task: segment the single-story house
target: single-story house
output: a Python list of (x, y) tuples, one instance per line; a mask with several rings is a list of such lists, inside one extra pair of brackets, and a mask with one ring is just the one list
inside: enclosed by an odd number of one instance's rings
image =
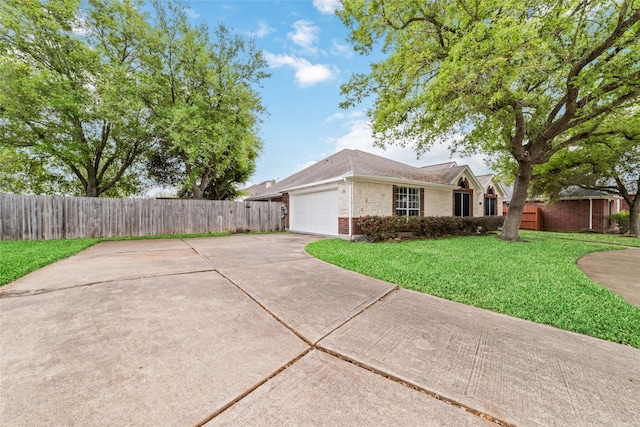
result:
[(357, 226), (357, 219), (367, 215), (388, 216), (483, 216), (486, 212), (482, 207), (488, 199), (494, 208), (489, 209), (490, 214), (500, 215), (504, 190), (498, 185), (494, 185), (492, 179), (478, 180), (467, 166), (459, 166), (452, 162), (444, 166), (418, 168), (358, 150), (345, 149), (287, 178), (266, 187), (264, 191), (250, 196), (247, 200), (282, 201), (285, 218), (285, 228), (291, 231), (341, 237), (349, 239), (362, 233)]
[[(602, 191), (585, 189), (577, 186), (570, 186), (561, 192), (559, 200), (552, 203), (546, 202), (539, 197), (530, 197), (525, 204), (525, 210), (534, 211), (540, 215), (539, 222), (541, 230), (557, 232), (572, 232), (591, 231), (604, 232), (615, 228), (615, 224), (609, 220), (609, 216), (622, 210), (628, 210), (628, 204), (619, 196), (614, 195)], [(507, 196), (504, 201), (505, 205), (504, 210), (506, 214), (513, 190), (510, 186), (507, 190)]]

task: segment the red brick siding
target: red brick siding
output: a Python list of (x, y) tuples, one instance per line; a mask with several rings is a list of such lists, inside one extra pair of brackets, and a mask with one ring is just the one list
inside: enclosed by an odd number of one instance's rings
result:
[[(527, 206), (535, 206), (540, 208), (542, 225), (542, 230), (547, 231), (570, 232), (589, 230), (590, 200), (563, 200), (552, 204), (548, 204), (537, 202), (527, 203)], [(600, 199), (594, 199), (592, 202), (592, 229), (598, 231), (604, 231), (610, 228), (609, 213), (610, 206), (608, 200)]]
[[(338, 229), (340, 235), (349, 235), (349, 217), (338, 217)], [(357, 223), (358, 218), (352, 218), (352, 235), (362, 235), (363, 233), (361, 229)]]

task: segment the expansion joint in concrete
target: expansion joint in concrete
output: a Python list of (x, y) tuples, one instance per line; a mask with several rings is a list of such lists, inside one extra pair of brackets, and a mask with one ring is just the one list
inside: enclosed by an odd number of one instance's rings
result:
[(275, 377), (302, 358), (313, 349), (310, 347), (297, 356), (265, 378), (232, 400), (201, 421), (196, 424), (197, 427), (201, 427), (221, 414), (249, 395), (261, 386)]
[(316, 349), (378, 375), (387, 379), (436, 399), (442, 402), (463, 410), (469, 413), (491, 422), (497, 425), (505, 427), (518, 427), (513, 424), (497, 418), (447, 397), (427, 389), (409, 381), (398, 377), (348, 357), (338, 352), (317, 345)]
[(202, 269), (176, 273), (151, 275), (131, 277), (120, 279), (119, 278), (107, 280), (85, 283), (70, 286), (47, 289), (36, 289), (20, 291), (0, 291), (0, 299), (7, 298), (29, 297), (73, 289), (82, 288), (87, 288), (95, 286), (125, 281), (129, 281), (143, 279), (151, 279), (159, 277), (167, 277), (184, 275), (197, 273), (214, 272), (218, 270), (212, 269)]

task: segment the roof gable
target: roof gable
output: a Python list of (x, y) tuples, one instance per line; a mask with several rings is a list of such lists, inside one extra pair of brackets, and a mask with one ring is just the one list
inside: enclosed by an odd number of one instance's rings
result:
[(420, 168), (439, 177), (445, 182), (449, 184), (456, 185), (458, 184), (458, 179), (463, 172), (467, 169), (472, 174), (468, 166), (464, 165), (459, 166), (456, 162), (441, 163), (443, 164), (431, 165), (425, 166)]
[(489, 185), (493, 185), (494, 190), (498, 191), (503, 198), (507, 196), (507, 192), (501, 183), (497, 181), (494, 181), (494, 174), (488, 174), (486, 175), (482, 175), (476, 177), (482, 186), (485, 191), (486, 191)]

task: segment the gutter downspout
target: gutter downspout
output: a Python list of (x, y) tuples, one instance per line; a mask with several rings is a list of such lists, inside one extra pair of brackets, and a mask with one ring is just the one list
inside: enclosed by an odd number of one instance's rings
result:
[(343, 178), (345, 184), (348, 188), (348, 196), (349, 200), (348, 213), (348, 220), (349, 222), (348, 227), (349, 231), (348, 238), (349, 240), (353, 240), (352, 220), (353, 214), (353, 200), (352, 183), (348, 181), (346, 177)]
[(593, 201), (591, 197), (589, 197), (589, 231), (592, 231), (593, 229)]

